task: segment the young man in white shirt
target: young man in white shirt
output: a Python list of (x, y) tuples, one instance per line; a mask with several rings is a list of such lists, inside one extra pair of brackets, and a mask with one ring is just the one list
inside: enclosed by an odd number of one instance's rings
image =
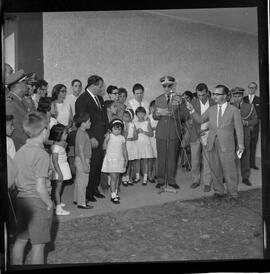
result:
[(82, 84), (80, 80), (76, 79), (74, 79), (71, 83), (72, 93), (67, 95), (65, 99), (65, 102), (69, 104), (71, 107), (73, 115), (75, 114), (75, 103), (80, 94), (82, 90)]

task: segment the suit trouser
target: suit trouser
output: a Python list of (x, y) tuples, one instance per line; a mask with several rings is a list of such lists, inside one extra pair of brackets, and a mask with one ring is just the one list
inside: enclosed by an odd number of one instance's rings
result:
[[(88, 184), (89, 174), (90, 173), (84, 173), (83, 169), (83, 165), (81, 160), (80, 157), (76, 156), (75, 159), (76, 176), (75, 178), (74, 197), (74, 201), (76, 201), (78, 205), (86, 205), (85, 195), (86, 193), (86, 188)], [(85, 161), (89, 163), (89, 159), (85, 159), (87, 160)]]
[(209, 159), (208, 152), (205, 147), (201, 144), (200, 140), (195, 141), (197, 142), (192, 142), (190, 143), (191, 147), (191, 163), (192, 168), (191, 170), (193, 183), (198, 182), (196, 183), (200, 183), (201, 179), (204, 185), (209, 185), (210, 187), (211, 181), (211, 171), (209, 165)]
[(240, 160), (240, 165), (242, 181), (244, 179), (249, 179), (250, 175), (250, 133), (249, 128), (244, 128), (244, 147), (245, 147), (244, 151)]
[(86, 197), (87, 199), (91, 197), (97, 192), (98, 192), (98, 187), (100, 183), (101, 171), (103, 160), (103, 152), (102, 145), (99, 145), (98, 147), (92, 150), (91, 164), (90, 169), (88, 184), (86, 191)]
[[(167, 147), (167, 141), (165, 140), (157, 139), (157, 161), (158, 169), (157, 171), (158, 183), (163, 184), (165, 183), (165, 179), (166, 173), (167, 172), (168, 177), (168, 181), (166, 181), (170, 184), (175, 184), (175, 179), (177, 168), (177, 162), (179, 154), (180, 145), (180, 141), (177, 139), (173, 140), (169, 140), (168, 145), (168, 150)], [(167, 168), (166, 165), (166, 159), (167, 161)]]
[(237, 197), (238, 195), (238, 190), (237, 171), (235, 163), (235, 151), (223, 152), (221, 150), (220, 144), (217, 138), (215, 138), (214, 144), (212, 149), (209, 153), (209, 159), (212, 176), (213, 186), (214, 192), (223, 195), (225, 194), (225, 190), (223, 182), (223, 178), (224, 176), (227, 186), (228, 193), (230, 196)]
[(258, 140), (259, 132), (259, 124), (260, 123), (256, 124), (251, 132), (250, 139), (250, 166), (254, 166), (256, 162), (256, 149)]

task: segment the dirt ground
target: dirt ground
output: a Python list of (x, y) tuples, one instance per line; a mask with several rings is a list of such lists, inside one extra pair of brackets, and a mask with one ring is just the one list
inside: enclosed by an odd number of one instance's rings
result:
[[(47, 246), (47, 264), (93, 263), (128, 262), (156, 262), (196, 260), (254, 259), (263, 259), (262, 212), (261, 189), (240, 192), (240, 204), (233, 205), (224, 200), (219, 200), (212, 197), (190, 201), (177, 201), (155, 206), (150, 206), (116, 212), (58, 223), (54, 223), (53, 230), (53, 243)], [(30, 250), (26, 257), (26, 264), (29, 264)]]

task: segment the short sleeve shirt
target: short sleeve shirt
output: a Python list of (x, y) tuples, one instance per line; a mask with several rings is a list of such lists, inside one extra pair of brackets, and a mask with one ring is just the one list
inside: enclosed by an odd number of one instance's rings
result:
[(81, 145), (83, 146), (83, 150), (85, 158), (90, 159), (92, 155), (92, 151), (91, 142), (88, 134), (84, 131), (80, 129), (77, 130), (77, 131), (75, 143), (75, 156), (79, 156), (79, 145)]
[[(45, 151), (43, 145), (34, 143), (31, 139), (27, 139), (26, 144), (21, 147), (15, 154), (14, 161), (17, 166), (18, 170), (18, 175), (16, 184), (18, 191), (17, 197), (22, 198), (33, 197), (40, 198), (40, 196), (36, 190), (37, 178), (45, 178), (47, 183), (48, 174), (49, 170), (50, 160), (49, 154)], [(51, 186), (47, 185), (48, 192), (50, 191), (50, 187)]]

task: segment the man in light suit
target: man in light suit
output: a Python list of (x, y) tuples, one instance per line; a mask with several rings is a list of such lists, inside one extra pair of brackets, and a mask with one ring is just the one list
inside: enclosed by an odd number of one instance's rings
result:
[(244, 151), (244, 140), (242, 120), (238, 109), (227, 102), (226, 98), (230, 90), (225, 85), (217, 85), (212, 95), (216, 104), (207, 109), (205, 113), (201, 116), (196, 112), (191, 104), (187, 102), (187, 106), (193, 118), (199, 123), (209, 122), (209, 133), (207, 141), (207, 149), (209, 152), (209, 158), (210, 168), (212, 173), (213, 187), (215, 193), (214, 196), (220, 198), (225, 196), (225, 189), (223, 183), (223, 175), (227, 184), (228, 198), (231, 202), (236, 202), (238, 198), (237, 172), (235, 164), (235, 144), (234, 131), (236, 132), (236, 136), (238, 147), (237, 152), (240, 156)]
[[(260, 120), (260, 97), (256, 95), (255, 94), (257, 89), (257, 85), (255, 82), (251, 82), (248, 86), (248, 91), (249, 95), (242, 98), (245, 103), (253, 104), (255, 108), (257, 114), (258, 120)], [(259, 130), (259, 122), (253, 127), (252, 131), (251, 129), (250, 149), (250, 167), (257, 170), (259, 169), (256, 165), (256, 148), (258, 140)]]
[(91, 160), (90, 167), (89, 180), (86, 192), (86, 199), (89, 201), (94, 202), (96, 201), (95, 197), (100, 198), (104, 198), (105, 196), (99, 192), (98, 188), (100, 181), (101, 170), (103, 159), (103, 151), (102, 147), (104, 139), (104, 136), (108, 128), (108, 120), (104, 106), (104, 102), (102, 97), (100, 96), (104, 83), (103, 79), (99, 76), (93, 75), (88, 78), (88, 82), (84, 92), (78, 97), (75, 103), (75, 111), (77, 115), (82, 112), (86, 112), (90, 115), (91, 127), (87, 132), (92, 142), (96, 142), (98, 146), (93, 147)]
[(157, 171), (158, 182), (156, 186), (158, 189), (165, 184), (166, 177), (168, 185), (176, 189), (180, 186), (175, 182), (175, 178), (177, 169), (177, 159), (178, 159), (181, 140), (186, 139), (185, 123), (190, 118), (189, 113), (185, 105), (179, 96), (178, 97), (174, 90), (175, 78), (170, 76), (163, 76), (160, 80), (165, 92), (155, 99), (155, 108), (153, 114), (153, 118), (158, 121), (156, 129), (157, 155), (158, 173)]
[[(191, 164), (192, 168), (191, 170), (193, 182), (191, 185), (191, 188), (196, 188), (200, 186), (202, 181), (204, 185), (204, 191), (208, 193), (211, 189), (211, 173), (209, 165), (209, 161), (206, 149), (206, 143), (209, 131), (208, 126), (208, 122), (201, 124), (197, 123), (193, 118), (192, 123), (190, 130), (190, 135), (191, 157)], [(215, 104), (214, 100), (208, 96), (208, 88), (206, 84), (201, 83), (196, 86), (197, 97), (192, 99), (191, 103), (196, 112), (201, 115), (211, 106)]]

